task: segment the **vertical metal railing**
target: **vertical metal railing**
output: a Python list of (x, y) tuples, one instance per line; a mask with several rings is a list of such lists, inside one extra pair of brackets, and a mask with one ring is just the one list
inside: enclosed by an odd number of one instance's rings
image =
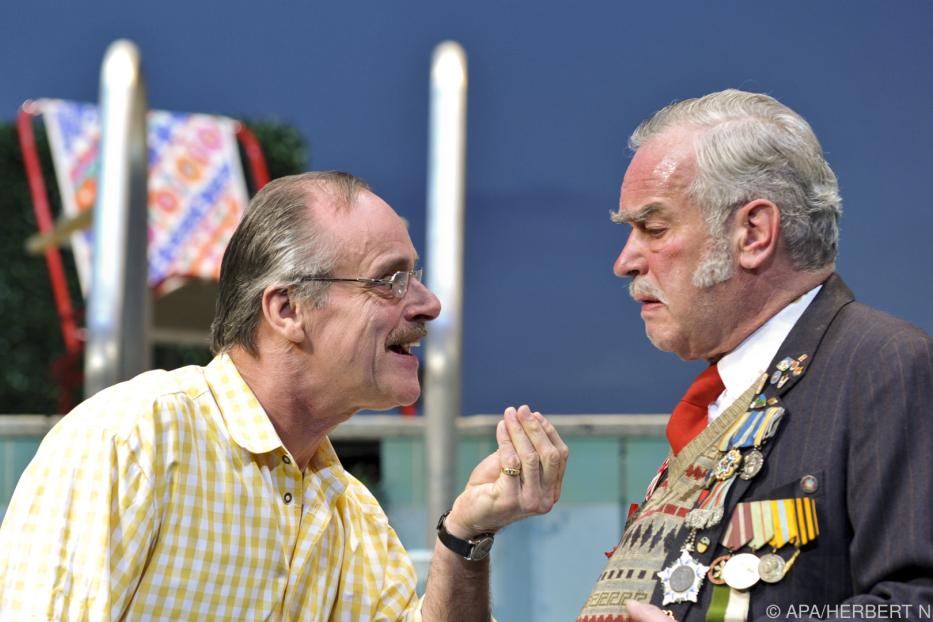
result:
[(435, 48), (432, 59), (430, 86), (430, 114), (427, 207), (427, 285), (442, 302), (442, 315), (432, 323), (425, 350), (424, 409), (426, 419), (427, 495), (427, 542), (430, 549), (435, 537), (434, 527), (437, 519), (450, 505), (454, 497), (456, 456), (456, 419), (462, 411), (461, 371), (462, 317), (466, 127), (467, 60), (463, 48), (456, 42), (444, 41)]
[(147, 186), (148, 166), (146, 132), (146, 98), (138, 48), (129, 40), (117, 40), (108, 47), (102, 66), (100, 91), (101, 149), (97, 199), (94, 207), (92, 276), (88, 302), (85, 362), (85, 396), (89, 396), (106, 387), (146, 370), (150, 364), (148, 333), (151, 313), (147, 255)]

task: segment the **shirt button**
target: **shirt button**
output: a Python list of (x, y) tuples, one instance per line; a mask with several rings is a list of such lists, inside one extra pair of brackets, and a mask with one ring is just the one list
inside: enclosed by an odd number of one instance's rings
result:
[(290, 492), (286, 492), (283, 496), (283, 501), (284, 499), (285, 504), (289, 504), (292, 500), (292, 495)]
[(282, 461), (286, 464), (291, 464), (292, 461), (288, 455), (283, 455), (282, 457)]

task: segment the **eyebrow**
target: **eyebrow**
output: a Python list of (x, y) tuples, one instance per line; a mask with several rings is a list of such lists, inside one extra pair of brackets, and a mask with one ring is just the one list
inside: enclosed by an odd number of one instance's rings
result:
[(652, 215), (658, 213), (662, 213), (666, 210), (663, 205), (659, 203), (651, 203), (631, 214), (622, 214), (620, 210), (610, 212), (611, 221), (617, 224), (622, 224), (643, 223)]
[[(395, 256), (379, 262), (376, 266), (379, 272), (387, 273), (391, 271), (406, 271), (410, 270), (408, 258), (401, 256)], [(413, 268), (417, 266), (420, 259), (416, 251), (414, 258)]]

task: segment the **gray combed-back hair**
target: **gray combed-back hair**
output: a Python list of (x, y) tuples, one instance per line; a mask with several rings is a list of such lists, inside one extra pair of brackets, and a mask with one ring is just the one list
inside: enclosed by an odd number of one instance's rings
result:
[(300, 298), (322, 306), (326, 301), (327, 282), (297, 282), (301, 275), (329, 276), (337, 258), (337, 249), (327, 232), (317, 225), (314, 212), (320, 209), (317, 205), (329, 203), (338, 209), (350, 209), (358, 192), (370, 189), (366, 182), (348, 173), (329, 171), (307, 173), (279, 178), (267, 184), (252, 199), (244, 217), (228, 243), (222, 262), (215, 313), (211, 328), (211, 349), (216, 354), (227, 351), (237, 344), (255, 356), (257, 352), (255, 335), (262, 312), (261, 306), (262, 292), (269, 286), (275, 284), (290, 288)]
[(795, 270), (815, 270), (831, 264), (835, 259), (838, 246), (838, 222), (842, 212), (842, 202), (835, 175), (826, 161), (820, 144), (810, 126), (801, 116), (768, 95), (730, 89), (693, 99), (676, 102), (660, 110), (638, 127), (629, 140), (630, 149), (636, 150), (651, 138), (675, 126), (699, 128), (701, 132), (696, 141), (697, 174), (687, 192), (703, 211), (712, 236), (724, 236), (726, 224), (736, 209), (751, 200), (761, 198), (773, 201), (780, 209), (782, 235)]

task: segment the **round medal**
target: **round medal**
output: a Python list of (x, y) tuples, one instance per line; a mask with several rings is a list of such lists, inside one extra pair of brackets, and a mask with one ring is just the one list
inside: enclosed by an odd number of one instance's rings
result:
[(780, 556), (772, 552), (761, 557), (758, 566), (758, 572), (762, 581), (769, 583), (777, 583), (784, 577), (786, 564), (785, 560)]
[(707, 574), (707, 577), (710, 582), (715, 585), (724, 585), (725, 582), (722, 576), (722, 572), (725, 565), (731, 556), (727, 554), (717, 558), (712, 561)]
[(760, 471), (764, 463), (764, 458), (762, 453), (757, 449), (753, 449), (744, 455), (740, 475), (740, 479), (749, 480), (755, 477)]
[(675, 592), (679, 592), (684, 593), (691, 589), (697, 577), (694, 568), (684, 565), (682, 565), (675, 568), (671, 574), (669, 582), (671, 589)]
[(722, 577), (725, 583), (731, 588), (738, 590), (745, 590), (756, 584), (760, 578), (758, 571), (759, 560), (756, 555), (749, 553), (742, 553), (731, 557), (725, 564), (722, 571)]

